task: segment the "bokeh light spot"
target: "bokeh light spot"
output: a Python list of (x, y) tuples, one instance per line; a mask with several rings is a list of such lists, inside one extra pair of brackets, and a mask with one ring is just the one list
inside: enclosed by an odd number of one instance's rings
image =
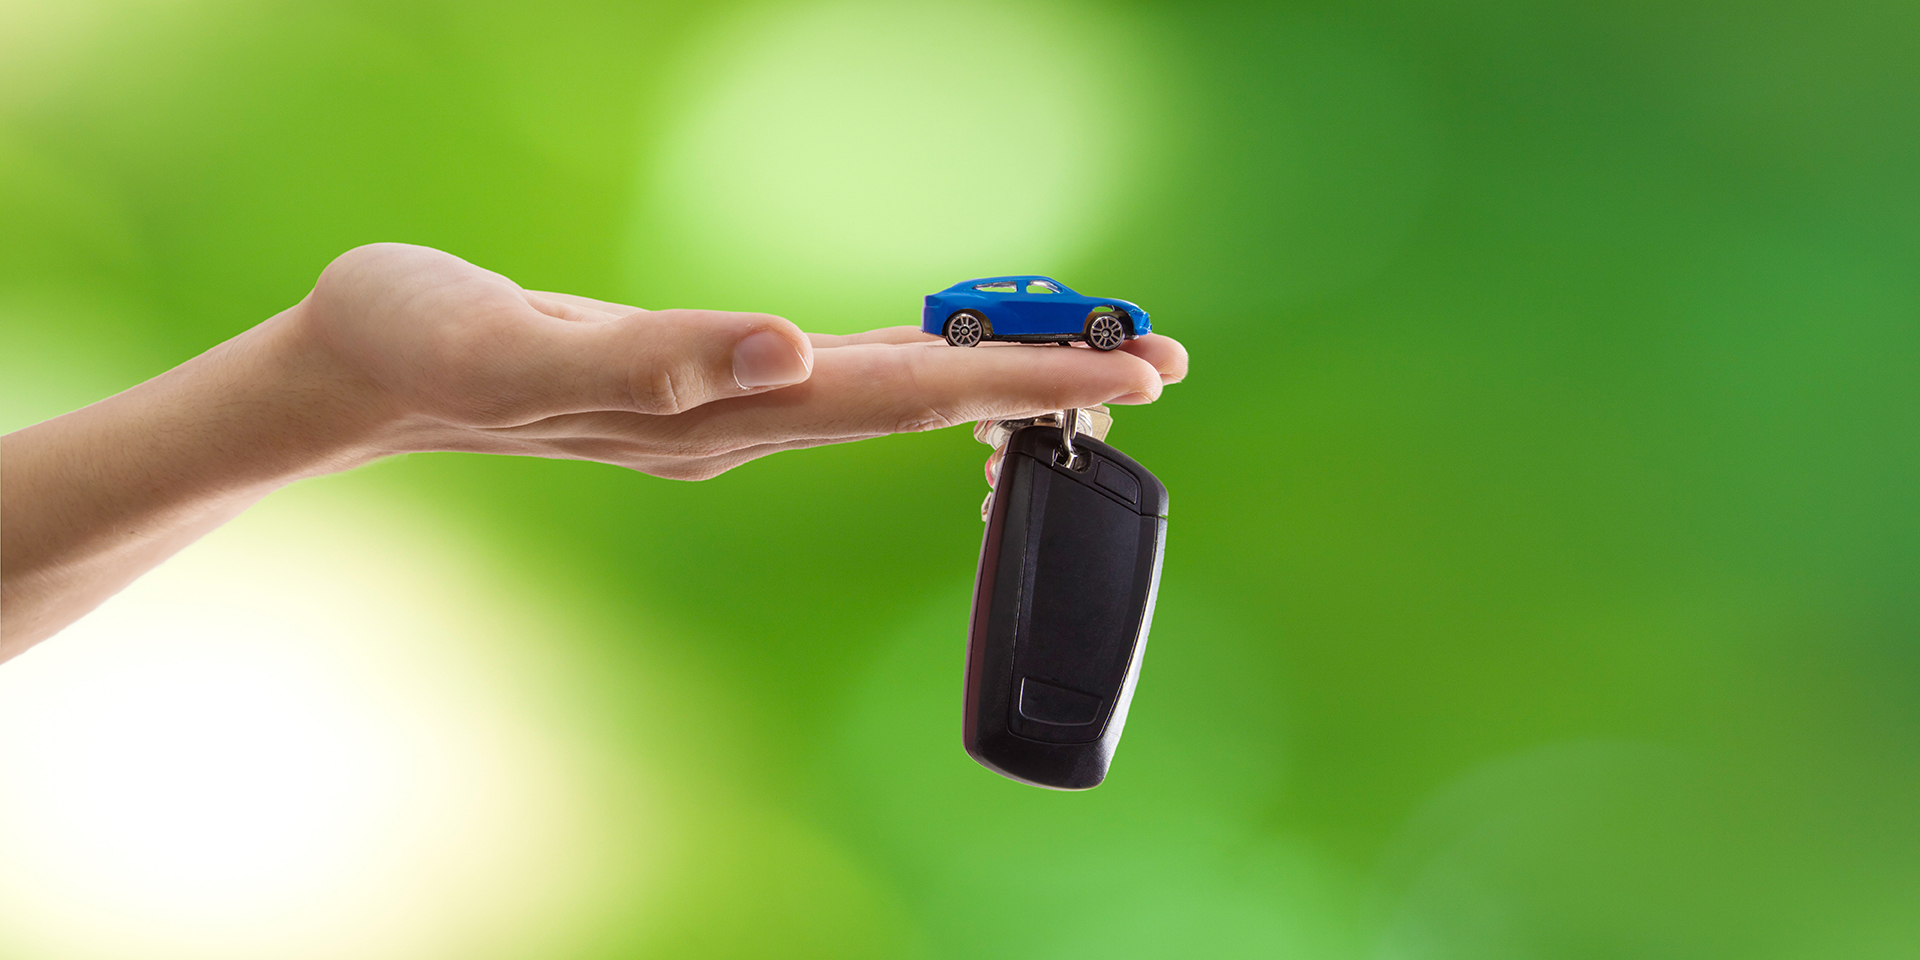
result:
[(665, 225), (722, 262), (790, 273), (825, 272), (833, 283), (857, 283), (860, 275), (884, 279), (930, 269), (987, 269), (989, 265), (1055, 263), (1098, 234), (1098, 220), (1130, 166), (1129, 109), (1114, 92), (1135, 67), (1109, 23), (1094, 24), (1047, 5), (842, 3), (783, 10), (721, 32), (699, 57), (684, 88), (700, 91), (679, 108), (658, 155), (655, 182)]
[(592, 862), (578, 836), (588, 807), (558, 729), (484, 657), (531, 617), (499, 592), (483, 597), (442, 572), (461, 566), (416, 529), (359, 511), (306, 513), (297, 502), (263, 506), (162, 567), (72, 627), (0, 669), (0, 951), (11, 957), (157, 958), (489, 956), (552, 940), (566, 900), (592, 883)]

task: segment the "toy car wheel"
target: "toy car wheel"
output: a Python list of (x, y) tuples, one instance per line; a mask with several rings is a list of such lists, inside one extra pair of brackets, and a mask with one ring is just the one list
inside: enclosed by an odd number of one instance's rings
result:
[(947, 342), (951, 345), (959, 347), (976, 347), (986, 335), (987, 331), (983, 318), (979, 315), (970, 311), (960, 311), (951, 316), (947, 322), (944, 335)]
[(1129, 331), (1128, 326), (1118, 315), (1110, 312), (1100, 312), (1089, 317), (1085, 325), (1084, 339), (1090, 346), (1102, 351), (1110, 351), (1117, 348), (1127, 339)]

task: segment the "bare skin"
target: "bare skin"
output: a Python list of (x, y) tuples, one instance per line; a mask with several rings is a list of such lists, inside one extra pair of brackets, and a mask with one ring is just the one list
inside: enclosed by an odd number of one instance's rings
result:
[(772, 315), (689, 310), (652, 311), (563, 294), (533, 292), (446, 253), (402, 244), (377, 244), (349, 251), (331, 264), (300, 303), (159, 377), (73, 413), (0, 437), (0, 662), (11, 658), (71, 623), (168, 557), (283, 485), (406, 452), (461, 451), (602, 461), (666, 478), (700, 480), (777, 451), (1103, 403), (1148, 403), (1187, 372), (1186, 352), (1171, 338), (1147, 335), (1113, 352), (1014, 347), (953, 349), (909, 326), (840, 337), (806, 333)]

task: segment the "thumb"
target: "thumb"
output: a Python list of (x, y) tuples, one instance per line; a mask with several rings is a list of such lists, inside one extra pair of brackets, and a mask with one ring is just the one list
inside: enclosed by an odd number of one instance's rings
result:
[(568, 341), (562, 349), (546, 354), (553, 368), (537, 380), (573, 384), (572, 397), (560, 400), (567, 412), (615, 409), (650, 414), (680, 413), (718, 399), (755, 394), (804, 381), (811, 375), (813, 359), (809, 338), (792, 323), (774, 315), (694, 310), (641, 311), (611, 322), (566, 324), (561, 334)]

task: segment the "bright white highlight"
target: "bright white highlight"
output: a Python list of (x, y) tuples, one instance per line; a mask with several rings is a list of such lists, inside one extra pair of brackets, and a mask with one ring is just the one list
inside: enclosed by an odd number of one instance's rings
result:
[(92, 641), (82, 653), (42, 667), (35, 696), (9, 697), (9, 779), (19, 806), (9, 812), (43, 855), (41, 878), (111, 901), (117, 913), (131, 909), (182, 920), (272, 909), (321, 893), (326, 882), (383, 842), (380, 808), (420, 789), (404, 738), (382, 735), (395, 719), (365, 700), (351, 677), (277, 622), (238, 618), (190, 625), (184, 617)]
[(566, 766), (507, 681), (482, 667), (493, 643), (527, 618), (470, 583), (455, 591), (426, 571), (460, 570), (460, 563), (418, 536), (336, 510), (306, 516), (268, 505), (178, 557), (85, 620), (0, 670), (0, 954), (17, 958), (365, 958), (526, 953), (532, 942), (552, 942), (560, 902), (586, 884)]
[(826, 271), (834, 284), (1006, 264), (1055, 264), (1101, 236), (1103, 215), (1143, 138), (1138, 113), (1120, 109), (1140, 60), (1108, 24), (1091, 24), (1045, 4), (852, 2), (783, 10), (725, 32), (691, 56), (686, 78), (669, 88), (690, 90), (661, 148), (655, 182), (667, 226), (734, 270)]

